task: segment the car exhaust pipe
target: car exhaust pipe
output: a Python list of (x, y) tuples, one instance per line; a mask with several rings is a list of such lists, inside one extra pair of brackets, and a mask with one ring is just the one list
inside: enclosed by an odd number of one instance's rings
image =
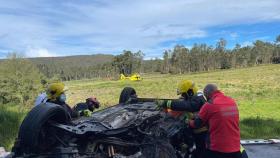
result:
[(109, 147), (108, 145), (108, 153), (109, 157), (113, 157), (115, 154), (114, 148), (111, 144)]

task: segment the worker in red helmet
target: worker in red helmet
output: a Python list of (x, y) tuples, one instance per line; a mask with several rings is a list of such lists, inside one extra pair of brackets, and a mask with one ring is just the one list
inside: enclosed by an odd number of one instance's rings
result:
[(237, 105), (234, 99), (224, 95), (221, 91), (220, 92), (215, 84), (208, 84), (204, 89), (204, 95), (208, 101), (202, 107), (197, 117), (189, 122), (190, 127), (197, 128), (202, 126), (206, 124), (209, 128), (208, 135), (206, 139), (206, 147), (207, 149), (205, 153), (204, 158), (241, 158), (240, 145), (240, 140), (239, 117), (239, 113)]
[(91, 115), (94, 110), (99, 108), (100, 107), (100, 103), (99, 102), (95, 96), (93, 96), (88, 98), (87, 97), (86, 102), (82, 103), (78, 103), (73, 109), (78, 112), (80, 116), (91, 116)]

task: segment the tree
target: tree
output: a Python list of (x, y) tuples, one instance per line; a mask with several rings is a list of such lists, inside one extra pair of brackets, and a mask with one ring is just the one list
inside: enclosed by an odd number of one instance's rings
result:
[(225, 39), (221, 38), (220, 38), (216, 45), (216, 50), (219, 52), (225, 52), (225, 50), (227, 42)]
[(112, 65), (116, 68), (114, 69), (120, 73), (127, 74), (131, 74), (136, 72), (140, 72), (143, 62), (144, 55), (145, 54), (140, 51), (133, 53), (134, 52), (124, 50), (122, 54), (118, 55), (113, 58)]
[(280, 36), (279, 34), (276, 38), (276, 43), (280, 43)]
[(139, 51), (133, 54), (133, 58), (134, 60), (132, 64), (133, 65), (133, 69), (135, 72), (139, 72), (139, 73), (143, 72), (143, 64), (144, 64), (143, 62), (145, 54), (140, 50)]
[(40, 73), (36, 67), (28, 60), (21, 57), (17, 54), (16, 53), (12, 53), (5, 61), (0, 63), (0, 103), (4, 104), (9, 103), (20, 104), (26, 106), (28, 106), (33, 105), (33, 101), (43, 87), (40, 81), (44, 78)]
[(170, 66), (169, 55), (168, 51), (165, 50), (163, 54), (163, 60), (162, 69), (162, 73), (169, 73), (170, 69)]
[(222, 69), (227, 69), (231, 67), (230, 58), (230, 57), (228, 53), (226, 53), (226, 45), (227, 43), (225, 39), (221, 38), (217, 43), (216, 45), (216, 49), (218, 56), (221, 70)]

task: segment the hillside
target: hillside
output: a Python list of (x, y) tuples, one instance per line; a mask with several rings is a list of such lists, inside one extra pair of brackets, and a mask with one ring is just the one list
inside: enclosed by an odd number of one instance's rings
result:
[(113, 55), (97, 54), (95, 55), (78, 55), (74, 56), (56, 57), (47, 57), (33, 58), (29, 58), (31, 61), (37, 65), (43, 65), (41, 64), (48, 65), (53, 65), (53, 64), (57, 65), (61, 65), (73, 67), (88, 67), (106, 63), (111, 62), (114, 56)]
[(98, 55), (82, 55), (76, 56), (56, 57), (52, 57), (34, 58), (30, 58), (30, 59), (48, 79), (58, 75), (62, 80), (70, 80), (84, 78), (92, 78), (97, 77), (100, 75), (101, 67), (106, 64), (110, 64), (111, 63), (114, 56), (112, 55), (96, 54)]

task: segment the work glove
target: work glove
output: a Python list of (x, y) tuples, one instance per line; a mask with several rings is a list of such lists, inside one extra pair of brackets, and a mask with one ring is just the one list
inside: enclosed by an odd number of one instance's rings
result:
[(89, 110), (84, 110), (80, 112), (80, 116), (90, 117), (92, 114), (93, 113)]
[(155, 100), (155, 104), (157, 105), (157, 109), (165, 109), (166, 107), (164, 103), (164, 100)]
[[(167, 102), (163, 100), (155, 100), (155, 104), (157, 105), (157, 109), (165, 109), (170, 108), (171, 105), (171, 101), (167, 101)], [(170, 105), (168, 108), (169, 103)]]

